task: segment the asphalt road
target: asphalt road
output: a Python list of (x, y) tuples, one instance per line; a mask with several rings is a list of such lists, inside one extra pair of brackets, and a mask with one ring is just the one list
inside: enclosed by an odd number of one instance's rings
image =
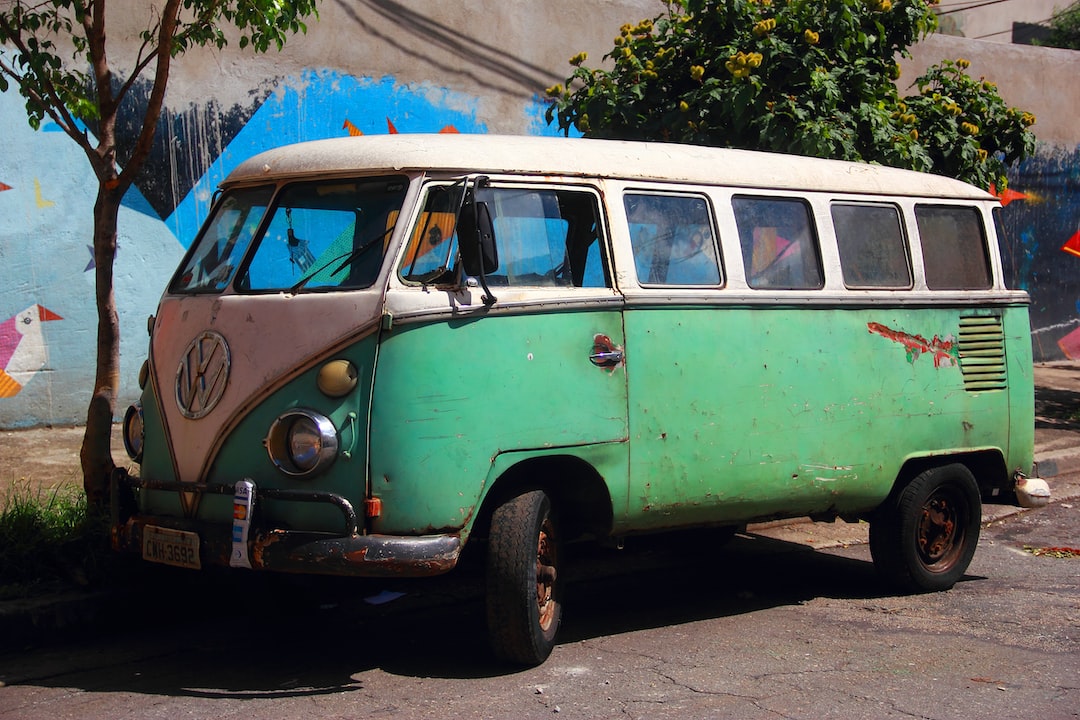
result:
[(542, 718), (1041, 718), (1080, 718), (1080, 559), (1035, 551), (1080, 545), (1080, 508), (1070, 501), (990, 522), (966, 578), (949, 592), (898, 597), (878, 585), (864, 543), (818, 549), (754, 533), (720, 546), (708, 532), (633, 541), (623, 550), (597, 549), (575, 556), (560, 643), (545, 665), (523, 671), (496, 665), (485, 650), (477, 574), (468, 572), (429, 582), (387, 584), (331, 580), (314, 582), (247, 575), (241, 580), (162, 572), (147, 579), (155, 590), (127, 604), (126, 621), (111, 632), (0, 653), (0, 719), (227, 718)]
[[(485, 648), (479, 573), (474, 569), (429, 581), (389, 582), (188, 573), (147, 566), (139, 592), (105, 598), (109, 612), (84, 612), (94, 598), (63, 606), (70, 615), (63, 633), (0, 636), (0, 720), (151, 718), (484, 718), (988, 718), (1080, 718), (1080, 559), (1068, 553), (1035, 554), (1046, 548), (1080, 548), (1080, 368), (1041, 367), (1037, 374), (1037, 454), (1055, 495), (1052, 506), (1023, 512), (987, 505), (979, 549), (965, 579), (949, 592), (900, 597), (878, 585), (865, 543), (866, 525), (794, 523), (758, 527), (722, 546), (707, 532), (632, 540), (623, 551), (599, 548), (574, 554), (560, 644), (545, 665), (523, 671), (496, 665)], [(79, 431), (38, 430), (17, 434), (32, 449), (48, 444), (63, 463), (63, 447), (77, 442)]]

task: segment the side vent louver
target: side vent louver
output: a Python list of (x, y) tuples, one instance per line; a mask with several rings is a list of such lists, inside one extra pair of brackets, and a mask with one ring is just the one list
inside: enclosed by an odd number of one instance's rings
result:
[(1002, 321), (999, 316), (972, 316), (960, 318), (959, 337), (958, 342), (959, 360), (966, 391), (977, 391), (1005, 389), (1007, 385), (1007, 379), (1004, 335)]

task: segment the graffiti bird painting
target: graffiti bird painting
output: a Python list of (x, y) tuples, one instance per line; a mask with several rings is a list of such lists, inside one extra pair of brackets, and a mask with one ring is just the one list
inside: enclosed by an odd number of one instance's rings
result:
[(0, 398), (9, 398), (17, 395), (36, 373), (46, 365), (48, 357), (47, 349), (42, 331), (42, 322), (63, 319), (60, 315), (40, 305), (33, 305), (0, 324), (0, 387)]

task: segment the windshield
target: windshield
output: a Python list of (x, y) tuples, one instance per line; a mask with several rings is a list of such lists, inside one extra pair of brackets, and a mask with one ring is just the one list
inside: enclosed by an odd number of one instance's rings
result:
[(273, 186), (230, 191), (221, 199), (173, 283), (172, 293), (219, 293), (231, 284), (237, 292), (297, 291), (301, 289), (368, 288), (375, 282), (407, 189), (406, 177), (387, 177), (373, 179), (298, 183), (284, 187), (270, 204)]

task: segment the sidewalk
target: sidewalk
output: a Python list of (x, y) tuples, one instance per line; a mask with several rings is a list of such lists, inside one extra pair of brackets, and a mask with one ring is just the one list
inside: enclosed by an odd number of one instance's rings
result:
[[(1080, 495), (1080, 477), (1074, 480), (1067, 477), (1080, 471), (1080, 362), (1043, 363), (1035, 367), (1036, 406), (1035, 456), (1039, 463), (1040, 474), (1050, 482), (1054, 500), (1071, 499)], [(45, 491), (62, 484), (81, 485), (79, 454), (84, 428), (77, 427), (51, 427), (22, 430), (0, 430), (0, 494), (13, 482), (26, 482)], [(114, 461), (123, 466), (128, 462), (117, 423), (114, 427), (112, 443)]]
[[(1035, 454), (1041, 476), (1050, 484), (1053, 503), (1069, 502), (1080, 498), (1080, 363), (1041, 364), (1035, 368), (1036, 403)], [(79, 452), (83, 431), (80, 427), (0, 431), (0, 493), (6, 492), (12, 482), (25, 483), (44, 492), (63, 484), (80, 485)], [(119, 604), (110, 589), (91, 592), (74, 591), (63, 596), (0, 602), (0, 652), (53, 635), (115, 619)], [(749, 531), (755, 534), (820, 549), (865, 544), (868, 537), (868, 523), (816, 523), (798, 519), (750, 526)], [(1026, 510), (1008, 505), (984, 505), (983, 522), (990, 523)], [(118, 464), (128, 460), (116, 426), (113, 435), (113, 455)]]

